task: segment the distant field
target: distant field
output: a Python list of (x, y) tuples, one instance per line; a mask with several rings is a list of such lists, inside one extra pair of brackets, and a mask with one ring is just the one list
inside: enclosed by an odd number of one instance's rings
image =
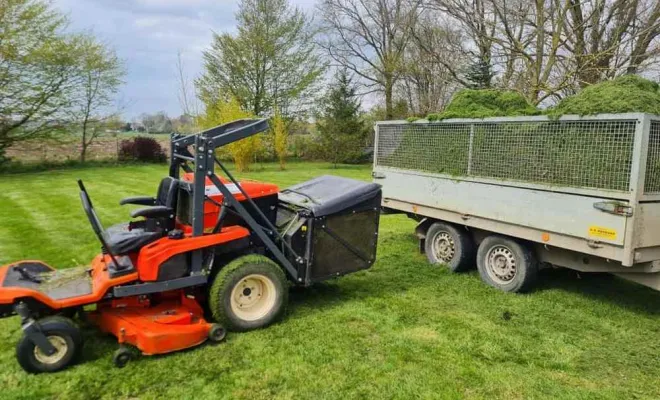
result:
[[(83, 362), (58, 374), (32, 376), (24, 373), (14, 359), (14, 346), (21, 334), (17, 317), (0, 321), (0, 399), (54, 398), (59, 399), (415, 399), (523, 399), (546, 398), (587, 399), (660, 399), (660, 293), (604, 275), (578, 275), (571, 271), (543, 270), (541, 287), (526, 296), (503, 293), (482, 285), (477, 273), (449, 274), (444, 268), (430, 266), (418, 252), (413, 222), (402, 216), (382, 216), (377, 263), (370, 269), (303, 290), (292, 290), (289, 311), (282, 322), (266, 329), (242, 334), (230, 333), (225, 344), (201, 347), (165, 356), (139, 358), (123, 369), (113, 368), (111, 357), (117, 341), (88, 327)], [(78, 169), (0, 177), (0, 264), (24, 258), (41, 259), (59, 268), (87, 263), (100, 248), (80, 208), (75, 178), (84, 179), (103, 222), (108, 225), (128, 219), (128, 210), (116, 204), (123, 197), (154, 192), (157, 184), (167, 171), (165, 166), (152, 165)], [(325, 173), (370, 180), (370, 166), (345, 166), (335, 170), (324, 163), (291, 163), (284, 173), (272, 164), (257, 165), (242, 177), (272, 182), (284, 187)]]
[[(80, 151), (80, 138), (72, 137), (63, 137), (56, 139), (31, 140), (18, 143), (8, 149), (6, 154), (13, 159), (25, 163), (33, 163), (45, 161), (54, 162), (79, 159)], [(117, 159), (119, 149), (121, 141), (138, 136), (145, 136), (152, 137), (159, 141), (163, 147), (169, 149), (169, 140), (170, 136), (166, 134), (158, 134), (150, 135), (145, 133), (135, 132), (118, 133), (116, 136), (106, 135), (96, 138), (88, 149), (87, 160), (104, 160)]]

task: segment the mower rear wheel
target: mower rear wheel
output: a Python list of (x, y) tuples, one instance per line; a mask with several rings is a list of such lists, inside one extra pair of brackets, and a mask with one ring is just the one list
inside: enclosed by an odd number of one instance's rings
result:
[(215, 278), (210, 289), (209, 306), (213, 316), (217, 321), (233, 331), (246, 331), (266, 327), (280, 318), (284, 313), (288, 298), (288, 290), (286, 277), (280, 267), (274, 262), (266, 257), (258, 255), (249, 255), (237, 258), (222, 268)]
[(63, 369), (74, 363), (80, 354), (83, 342), (81, 333), (78, 328), (70, 319), (58, 316), (52, 316), (41, 319), (37, 321), (43, 333), (56, 350), (55, 354), (49, 355), (46, 354), (40, 349), (25, 335), (21, 338), (16, 347), (16, 357), (21, 367), (27, 372), (34, 373), (51, 372), (55, 372)]

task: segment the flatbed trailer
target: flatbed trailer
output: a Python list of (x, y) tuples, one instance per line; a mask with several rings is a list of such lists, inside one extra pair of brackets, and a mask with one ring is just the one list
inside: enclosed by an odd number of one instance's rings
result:
[(486, 283), (507, 291), (522, 291), (532, 287), (538, 269), (550, 265), (588, 272), (608, 272), (660, 291), (660, 116), (636, 113), (587, 116), (565, 116), (554, 119), (543, 116), (445, 120), (440, 122), (422, 122), (389, 121), (376, 123), (373, 174), (374, 181), (382, 185), (383, 195), (382, 205), (386, 212), (404, 213), (419, 221), (416, 231), (421, 247), (431, 262), (447, 264), (454, 272), (469, 268), (476, 263), (482, 278)]

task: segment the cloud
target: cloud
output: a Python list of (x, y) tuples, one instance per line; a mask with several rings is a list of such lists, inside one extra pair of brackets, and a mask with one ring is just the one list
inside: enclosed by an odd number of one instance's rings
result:
[[(102, 40), (113, 46), (126, 65), (128, 72), (120, 96), (130, 104), (124, 115), (128, 119), (145, 112), (165, 111), (172, 116), (182, 113), (177, 99), (176, 64), (177, 51), (181, 51), (187, 75), (193, 77), (202, 73), (202, 51), (210, 45), (213, 32), (233, 32), (237, 29), (234, 15), (238, 8), (238, 1), (222, 0), (55, 0), (54, 5), (70, 16), (72, 31), (90, 30)], [(293, 3), (304, 9), (311, 9), (314, 0), (294, 0)]]

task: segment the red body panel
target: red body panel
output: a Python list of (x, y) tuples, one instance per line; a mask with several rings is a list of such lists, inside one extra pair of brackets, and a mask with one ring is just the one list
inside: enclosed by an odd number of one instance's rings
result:
[(103, 331), (111, 334), (117, 337), (119, 343), (125, 343), (135, 346), (146, 355), (161, 354), (180, 350), (201, 344), (207, 339), (209, 331), (212, 325), (204, 320), (203, 311), (195, 299), (189, 298), (181, 291), (174, 291), (161, 294), (152, 303), (146, 298), (134, 297), (100, 303), (96, 311), (89, 314), (89, 318)]
[(159, 266), (164, 262), (175, 255), (228, 242), (249, 236), (249, 231), (243, 227), (235, 226), (225, 228), (219, 233), (206, 235), (195, 237), (188, 236), (182, 239), (171, 239), (167, 237), (162, 238), (142, 248), (139, 253), (137, 260), (139, 275), (140, 280), (145, 282), (157, 280)]
[[(279, 192), (278, 186), (273, 184), (254, 181), (245, 181), (238, 182), (242, 189), (253, 199), (257, 199), (261, 197), (276, 194)], [(206, 201), (204, 205), (204, 223), (205, 231), (212, 229), (215, 225), (220, 211), (220, 207), (210, 201)], [(205, 191), (208, 197), (220, 204), (222, 204), (224, 197), (210, 179), (206, 177), (206, 187)], [(228, 189), (232, 192), (238, 201), (242, 201), (246, 200), (244, 195), (232, 184), (226, 179), (219, 177), (222, 182), (227, 185)], [(177, 224), (177, 228), (182, 230), (188, 234), (192, 232), (192, 226), (181, 224)], [(193, 182), (194, 174), (187, 173), (182, 176), (182, 180), (189, 182)]]
[[(110, 288), (137, 280), (139, 276), (137, 272), (118, 277), (113, 279), (108, 276), (106, 262), (110, 262), (109, 256), (97, 255), (91, 263), (92, 292), (87, 295), (56, 300), (35, 289), (20, 287), (4, 286), (0, 287), (0, 304), (13, 304), (16, 299), (25, 298), (33, 298), (53, 309), (58, 309), (78, 306), (96, 303), (103, 297)], [(4, 278), (8, 269), (16, 263), (0, 266), (0, 285), (4, 282)]]
[(171, 257), (175, 255), (228, 242), (249, 236), (249, 231), (242, 227), (235, 226), (224, 228), (220, 233), (195, 237), (187, 237), (177, 240), (164, 237), (142, 248), (136, 257), (131, 257), (138, 271), (115, 278), (109, 278), (106, 265), (111, 262), (109, 255), (97, 255), (91, 263), (90, 271), (92, 290), (90, 294), (57, 300), (50, 297), (38, 290), (31, 288), (8, 286), (2, 286), (8, 269), (16, 263), (13, 263), (0, 267), (0, 304), (12, 304), (19, 298), (33, 298), (53, 309), (59, 309), (97, 303), (112, 287), (137, 281), (153, 281), (157, 279), (159, 266)]

